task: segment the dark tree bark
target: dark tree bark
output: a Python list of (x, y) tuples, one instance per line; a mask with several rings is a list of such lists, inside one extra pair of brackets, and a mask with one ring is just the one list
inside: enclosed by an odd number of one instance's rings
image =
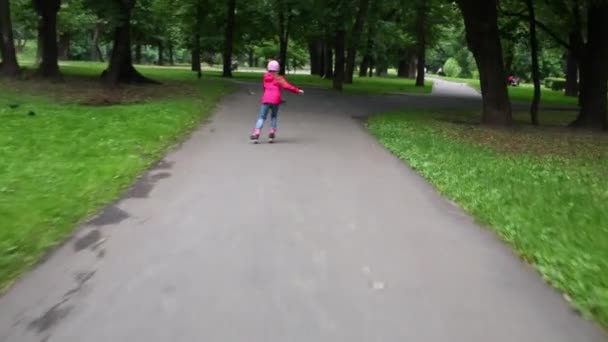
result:
[(68, 60), (70, 55), (70, 48), (71, 38), (69, 34), (65, 33), (61, 35), (60, 34), (59, 40), (58, 51), (59, 49), (58, 55), (59, 59), (64, 60)]
[(373, 60), (372, 54), (374, 47), (373, 33), (374, 34), (371, 24), (368, 29), (367, 37), (367, 42), (365, 50), (365, 54), (362, 60), (359, 73), (359, 77), (366, 77), (370, 73), (371, 75), (371, 68), (373, 68), (373, 64), (372, 60)]
[(174, 62), (174, 47), (172, 43), (170, 41), (168, 45), (169, 61), (169, 63), (172, 67), (175, 63)]
[(8, 0), (0, 0), (0, 55), (2, 59), (0, 63), (0, 76), (8, 76), (13, 77), (19, 74), (20, 69), (18, 63), (14, 44), (12, 22), (10, 12), (10, 5)]
[(342, 92), (345, 75), (345, 44), (346, 34), (344, 26), (344, 21), (341, 15), (338, 21), (338, 27), (335, 34), (335, 64), (334, 69), (333, 88)]
[(319, 76), (324, 77), (325, 77), (326, 67), (326, 54), (325, 44), (324, 40), (321, 39), (319, 42), (319, 49), (320, 53), (319, 64), (319, 72), (320, 72)]
[(530, 44), (531, 52), (532, 72), (532, 76), (534, 87), (534, 94), (530, 109), (531, 121), (533, 125), (539, 125), (538, 115), (539, 105), (541, 97), (540, 69), (538, 55), (538, 46), (535, 9), (532, 0), (525, 0), (528, 11)]
[(579, 96), (579, 67), (582, 51), (584, 44), (582, 36), (582, 30), (580, 22), (580, 15), (578, 12), (578, 7), (575, 7), (575, 19), (577, 22), (576, 28), (572, 30), (569, 36), (569, 47), (567, 54), (566, 86), (565, 93), (568, 96)]
[(410, 66), (409, 59), (410, 58), (404, 58), (399, 61), (397, 74), (399, 78), (405, 78), (409, 77)]
[(224, 44), (223, 59), (223, 77), (232, 77), (232, 64), (233, 44), (233, 40), (235, 24), (235, 20), (236, 0), (227, 0), (227, 12)]
[(192, 71), (201, 72), (201, 33), (203, 22), (203, 9), (201, 1), (197, 1), (195, 17), (195, 26), (193, 30), (192, 42), (191, 59), (191, 67)]
[(367, 75), (369, 67), (370, 62), (370, 58), (368, 54), (366, 54), (362, 59), (361, 63), (359, 67), (359, 77), (367, 77)]
[(323, 64), (322, 48), (322, 44), (317, 40), (313, 40), (309, 42), (309, 51), (311, 71), (311, 75), (317, 75), (322, 76), (323, 72), (322, 64)]
[(579, 87), (578, 82), (578, 71), (579, 73), (578, 59), (573, 51), (569, 50), (566, 57), (566, 76), (565, 95), (572, 97), (578, 96)]
[(61, 0), (33, 0), (32, 2), (35, 9), (40, 18), (39, 27), (39, 40), (41, 44), (41, 61), (37, 72), (39, 76), (46, 78), (56, 78), (60, 77), (60, 73), (58, 63), (57, 21), (57, 14), (61, 5)]
[(361, 36), (367, 15), (369, 7), (370, 0), (360, 0), (357, 14), (350, 39), (348, 49), (346, 64), (345, 77), (344, 81), (349, 84), (353, 84), (353, 77), (355, 66), (356, 54), (360, 44)]
[(138, 41), (135, 45), (135, 63), (138, 64), (142, 64), (142, 46), (141, 42)]
[(417, 9), (416, 26), (416, 44), (417, 66), (416, 87), (424, 87), (425, 83), (426, 52), (427, 38), (427, 32), (426, 28), (427, 22), (428, 6), (425, 0), (421, 0), (419, 5)]
[(580, 68), (580, 104), (581, 108), (578, 118), (570, 125), (574, 127), (580, 127), (594, 129), (608, 129), (608, 65), (606, 62), (608, 59), (608, 27), (608, 3), (602, 2), (596, 2), (589, 5), (587, 16), (587, 42), (584, 46)]
[(287, 55), (288, 51), (288, 46), (290, 31), (290, 26), (291, 18), (290, 9), (288, 9), (284, 0), (278, 0), (277, 6), (278, 10), (279, 37), (279, 55), (280, 69), (279, 74), (284, 76), (288, 66), (288, 59)]
[(134, 68), (132, 59), (130, 29), (130, 21), (132, 10), (135, 4), (135, 0), (113, 0), (119, 7), (121, 13), (120, 20), (115, 28), (113, 48), (110, 58), (109, 66), (101, 75), (102, 82), (108, 85), (116, 85), (120, 83), (158, 83), (143, 76)]
[(96, 24), (96, 25), (91, 34), (90, 49), (90, 59), (93, 61), (97, 61), (104, 62), (104, 57), (99, 45), (99, 39), (101, 31), (101, 24)]
[[(408, 78), (415, 79), (417, 74), (417, 67), (418, 63), (416, 58), (413, 54), (410, 58), (408, 74)], [(386, 69), (385, 74), (388, 72)]]
[(164, 44), (162, 40), (159, 40), (157, 46), (158, 50), (158, 54), (157, 65), (164, 65)]
[(331, 39), (327, 39), (325, 43), (324, 52), (324, 77), (327, 79), (331, 79), (334, 77), (333, 62), (334, 58), (333, 57), (333, 51)]
[(482, 115), (482, 123), (493, 125), (510, 125), (512, 121), (512, 109), (508, 94), (501, 46), (497, 22), (497, 0), (457, 0), (458, 5), (462, 12), (465, 21), (467, 44), (474, 56), (479, 69), (483, 108)]

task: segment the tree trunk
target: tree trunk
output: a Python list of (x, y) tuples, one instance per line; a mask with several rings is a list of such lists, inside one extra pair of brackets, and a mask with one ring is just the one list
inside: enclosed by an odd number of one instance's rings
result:
[(157, 65), (164, 65), (164, 45), (163, 41), (159, 40), (158, 43), (158, 54)]
[(534, 85), (534, 94), (530, 109), (531, 121), (533, 125), (539, 125), (538, 114), (539, 106), (541, 95), (540, 72), (538, 53), (538, 44), (536, 28), (536, 19), (534, 5), (532, 0), (525, 0), (528, 11), (530, 44), (531, 50), (532, 72), (532, 77)]
[(174, 62), (175, 55), (174, 57), (174, 47), (172, 43), (170, 42), (169, 41), (168, 46), (169, 59), (169, 63), (172, 67), (175, 63)]
[(372, 52), (374, 48), (373, 31), (369, 24), (367, 36), (368, 35), (366, 47), (365, 52), (360, 68), (359, 77), (365, 77), (368, 75), (368, 71), (371, 75), (371, 70), (368, 70), (373, 68)]
[(344, 81), (349, 84), (353, 84), (353, 77), (355, 66), (356, 54), (359, 47), (361, 36), (363, 29), (369, 6), (370, 0), (359, 0), (359, 6), (355, 22), (353, 28), (349, 43), (347, 57), (345, 75)]
[(417, 75), (417, 67), (418, 63), (416, 58), (413, 54), (410, 58), (408, 74), (408, 78), (415, 79)]
[(324, 40), (320, 40), (319, 50), (320, 54), (319, 59), (319, 76), (324, 77), (325, 77), (326, 67), (326, 53), (325, 44)]
[(233, 39), (235, 24), (235, 20), (236, 0), (227, 0), (227, 12), (224, 44), (223, 59), (223, 77), (232, 77), (232, 65), (233, 43)]
[(327, 39), (325, 43), (324, 54), (324, 77), (327, 79), (331, 79), (334, 77), (333, 64), (333, 50), (332, 46), (331, 41), (330, 39)]
[(113, 47), (108, 68), (102, 73), (101, 78), (104, 83), (108, 85), (116, 85), (120, 83), (158, 83), (141, 75), (134, 67), (132, 62), (130, 26), (131, 13), (136, 0), (114, 0), (120, 8), (120, 20), (117, 24), (114, 34), (114, 40)]
[(142, 46), (141, 42), (138, 41), (135, 46), (135, 63), (141, 65), (142, 63)]
[(104, 62), (104, 59), (103, 54), (99, 46), (99, 40), (101, 28), (101, 24), (96, 24), (96, 25), (91, 34), (90, 53), (90, 59), (93, 61), (97, 61)]
[(409, 77), (409, 72), (410, 68), (409, 59), (402, 59), (399, 61), (398, 68), (398, 77), (401, 78), (405, 78)]
[(56, 78), (60, 77), (60, 73), (58, 63), (57, 21), (57, 14), (60, 8), (60, 0), (33, 0), (33, 5), (40, 18), (40, 24), (39, 31), (41, 46), (41, 62), (38, 69), (38, 75), (45, 78)]
[(322, 66), (322, 45), (316, 40), (312, 40), (314, 41), (309, 42), (309, 51), (310, 59), (311, 75), (317, 75), (322, 76), (323, 71)]
[(250, 67), (254, 67), (255, 62), (254, 61), (254, 56), (255, 58), (254, 52), (256, 52), (252, 49), (250, 49), (247, 51), (248, 55), (248, 66)]
[(417, 62), (417, 66), (416, 87), (424, 87), (425, 83), (426, 52), (426, 34), (427, 36), (426, 27), (426, 20), (428, 9), (427, 5), (426, 0), (421, 0), (421, 2), (417, 9), (416, 28), (416, 46)]
[(579, 82), (578, 78), (579, 68), (579, 59), (578, 52), (583, 44), (582, 39), (582, 34), (579, 29), (576, 29), (571, 32), (569, 36), (569, 44), (572, 48), (567, 51), (566, 85), (565, 88), (565, 95), (575, 97), (573, 96), (578, 96), (579, 90)]
[(279, 58), (280, 68), (279, 75), (285, 75), (288, 65), (288, 57), (287, 57), (290, 28), (290, 21), (289, 8), (287, 8), (284, 0), (279, 0), (277, 5), (278, 9), (279, 39)]
[(608, 27), (608, 4), (601, 2), (589, 4), (587, 19), (587, 42), (584, 47), (580, 72), (581, 81), (580, 88), (580, 101), (581, 109), (578, 118), (570, 125), (576, 127), (581, 127), (595, 129), (608, 129), (608, 65), (606, 62), (608, 59)]
[(345, 38), (346, 34), (345, 30), (343, 26), (343, 21), (344, 20), (340, 19), (338, 24), (339, 26), (335, 34), (335, 62), (333, 84), (333, 88), (342, 92), (345, 75)]
[(70, 55), (70, 46), (71, 38), (69, 34), (65, 33), (59, 36), (59, 59), (64, 60), (68, 60)]
[(196, 8), (196, 12), (195, 25), (193, 31), (192, 41), (191, 60), (191, 67), (192, 71), (201, 72), (201, 31), (203, 23), (203, 10), (202, 6), (201, 1), (197, 1)]
[(458, 5), (462, 11), (465, 23), (467, 44), (474, 56), (479, 70), (483, 105), (482, 118), (482, 123), (494, 125), (510, 125), (512, 121), (512, 109), (508, 94), (504, 67), (502, 50), (497, 22), (497, 0), (457, 0)]
[(367, 74), (369, 66), (370, 58), (368, 54), (366, 54), (362, 59), (359, 69), (359, 77), (367, 77)]
[(13, 77), (19, 74), (20, 69), (18, 63), (14, 44), (12, 22), (10, 12), (10, 5), (8, 0), (0, 0), (0, 34), (1, 38), (0, 45), (0, 53), (2, 60), (0, 63), (0, 76), (8, 76)]
[(279, 55), (280, 70), (279, 73), (281, 75), (285, 75), (288, 65), (287, 51), (288, 47), (288, 37), (286, 32), (286, 36), (282, 37), (280, 37), (279, 50), (280, 48)]

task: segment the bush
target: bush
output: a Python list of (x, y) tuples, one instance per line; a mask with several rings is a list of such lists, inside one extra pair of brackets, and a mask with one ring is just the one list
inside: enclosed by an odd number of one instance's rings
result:
[(449, 58), (445, 63), (443, 67), (443, 71), (450, 77), (459, 77), (462, 72), (462, 69), (457, 60), (453, 58)]
[(545, 87), (558, 91), (564, 90), (566, 85), (566, 80), (562, 78), (546, 78), (545, 77), (544, 82)]

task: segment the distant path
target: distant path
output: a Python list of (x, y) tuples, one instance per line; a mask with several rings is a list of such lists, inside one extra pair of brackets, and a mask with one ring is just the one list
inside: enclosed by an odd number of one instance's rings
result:
[(226, 98), (212, 119), (148, 173), (121, 201), (108, 207), (99, 217), (84, 225), (77, 235), (0, 300), (0, 342), (107, 342), (111, 341), (182, 342), (374, 342), (602, 342), (608, 339), (596, 326), (579, 318), (557, 292), (545, 284), (537, 273), (518, 259), (493, 233), (476, 225), (461, 210), (439, 196), (430, 185), (381, 147), (352, 117), (403, 107), (413, 108), (478, 106), (479, 100), (440, 94), (452, 85), (439, 83), (434, 95), (374, 97), (348, 96), (313, 89), (301, 97), (289, 96), (282, 110), (278, 144), (253, 146), (246, 141), (258, 107), (259, 93), (251, 97), (245, 89)]
[(460, 83), (461, 82), (448, 81), (435, 77), (429, 77), (428, 79), (434, 82), (433, 93), (435, 95), (443, 97), (450, 97), (473, 98), (481, 98), (480, 93), (475, 89), (464, 82)]

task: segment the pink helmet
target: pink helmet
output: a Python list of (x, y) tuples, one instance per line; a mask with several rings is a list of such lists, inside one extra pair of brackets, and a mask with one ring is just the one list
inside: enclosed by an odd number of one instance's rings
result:
[(272, 71), (277, 72), (280, 70), (280, 66), (279, 62), (275, 61), (276, 60), (271, 60), (268, 64), (267, 69), (269, 70), (267, 71)]

